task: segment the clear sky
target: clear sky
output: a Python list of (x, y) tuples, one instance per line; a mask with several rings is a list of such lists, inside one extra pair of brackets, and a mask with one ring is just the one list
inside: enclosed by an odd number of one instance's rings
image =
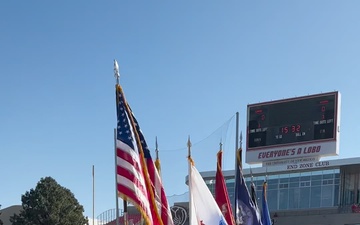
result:
[(165, 189), (168, 195), (181, 194), (188, 191), (184, 181), (187, 174), (186, 143), (189, 134), (194, 144), (194, 159), (199, 171), (215, 170), (215, 156), (221, 138), (224, 143), (224, 169), (234, 169), (234, 114), (240, 112), (240, 130), (246, 130), (246, 104), (338, 90), (342, 95), (340, 158), (359, 156), (357, 143), (360, 126), (356, 121), (359, 116), (360, 78), (360, 1), (305, 0), (301, 1), (129, 1), (122, 0), (96, 1), (13, 1), (0, 1), (0, 197), (2, 207), (21, 203), (21, 195), (35, 186), (42, 176), (52, 176), (63, 186), (69, 188), (84, 207), (86, 216), (92, 216), (92, 184), (91, 167), (95, 165), (96, 183), (96, 215), (115, 207), (114, 160), (113, 130), (116, 124), (113, 60), (118, 59), (121, 74), (120, 83), (143, 131), (148, 144), (154, 149), (156, 136), (158, 137)]

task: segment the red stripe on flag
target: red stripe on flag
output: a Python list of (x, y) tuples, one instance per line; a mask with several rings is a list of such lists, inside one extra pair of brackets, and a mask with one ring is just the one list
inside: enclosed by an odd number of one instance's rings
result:
[[(138, 197), (133, 191), (134, 190), (132, 190), (127, 187), (123, 185), (118, 183), (117, 186), (119, 193), (123, 194), (124, 195), (131, 201), (133, 201), (131, 202), (140, 206), (141, 205), (143, 205), (141, 200)], [(142, 208), (145, 209), (145, 207)]]
[(124, 151), (119, 148), (117, 148), (117, 157), (119, 157), (126, 161), (130, 164), (134, 166), (137, 171), (141, 171), (139, 164), (139, 162), (133, 158), (130, 154)]
[(172, 219), (165, 192), (157, 170), (155, 167), (154, 163), (151, 158), (146, 160), (149, 176), (153, 190), (154, 195), (155, 199), (158, 203), (160, 206), (159, 211), (162, 221), (164, 225), (172, 225)]
[[(147, 192), (146, 191), (145, 184), (138, 179), (135, 175), (128, 170), (121, 167), (122, 166), (117, 166), (117, 174), (122, 176), (126, 178), (131, 181), (134, 185), (135, 186), (146, 196)], [(118, 182), (119, 184), (119, 181)]]
[(139, 200), (139, 196), (125, 186), (121, 185), (122, 184), (117, 184), (117, 188), (120, 194), (124, 194), (122, 195), (126, 196), (127, 200), (136, 206), (138, 206), (143, 217), (146, 217), (144, 218), (152, 223), (154, 223), (151, 221), (153, 221), (151, 217), (148, 217), (152, 214), (148, 211), (148, 208), (143, 202), (140, 198)]

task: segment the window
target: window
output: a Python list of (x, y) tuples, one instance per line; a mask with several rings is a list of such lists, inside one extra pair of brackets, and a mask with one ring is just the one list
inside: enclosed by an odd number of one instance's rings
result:
[(280, 180), (276, 179), (270, 179), (272, 180), (268, 180), (267, 182), (269, 185), (272, 184), (278, 184), (278, 181)]
[(277, 190), (278, 188), (278, 184), (269, 184), (268, 186), (268, 190)]
[(279, 182), (282, 183), (288, 183), (289, 182), (289, 178), (280, 178)]
[(309, 187), (310, 185), (310, 181), (304, 181), (300, 182), (300, 187)]
[(296, 182), (300, 181), (300, 177), (291, 177), (290, 180), (290, 182)]
[(323, 186), (321, 192), (321, 207), (328, 207), (333, 206), (333, 186), (331, 185), (327, 185), (329, 186)]
[(289, 174), (279, 174), (278, 177), (281, 178), (289, 178)]
[(300, 191), (300, 207), (298, 208), (309, 208), (310, 202), (310, 187), (304, 187), (306, 188), (301, 188)]
[(354, 200), (355, 194), (354, 192), (355, 188), (355, 174), (345, 174), (344, 194), (344, 204), (353, 204), (355, 199)]
[(226, 179), (225, 177), (225, 180), (226, 184), (231, 183), (229, 184), (234, 184), (235, 183), (235, 179), (234, 178), (230, 178)]
[(311, 180), (321, 180), (322, 179), (322, 175), (313, 175), (311, 178)]
[(300, 188), (293, 188), (289, 189), (289, 209), (298, 209), (300, 204)]
[(300, 180), (301, 181), (310, 181), (311, 176), (303, 176), (305, 177), (301, 177)]
[(314, 180), (316, 181), (311, 181), (311, 185), (314, 186), (321, 186), (322, 184), (321, 180)]
[(335, 185), (334, 188), (334, 204), (332, 205), (337, 206), (339, 205), (339, 194), (340, 192), (339, 185)]
[(287, 189), (280, 189), (279, 192), (279, 209), (282, 210), (284, 209), (288, 209), (289, 198), (288, 194), (289, 196), (289, 190)]
[[(289, 173), (267, 176), (267, 197), (269, 210), (287, 210), (315, 208), (337, 206), (339, 203), (340, 189), (339, 191), (340, 181), (340, 171), (337, 169), (333, 169), (329, 170), (322, 170), (300, 173)], [(264, 176), (252, 177), (256, 188), (257, 199), (260, 204), (264, 180)], [(348, 198), (355, 198), (356, 192), (357, 190), (359, 192), (357, 201), (360, 201), (360, 181), (358, 187), (355, 187), (352, 179), (348, 176), (348, 185), (354, 185), (352, 191), (348, 188), (347, 192), (349, 196)], [(226, 185), (232, 201), (234, 198), (233, 194), (234, 190), (234, 178), (231, 183), (230, 178)], [(250, 191), (250, 186), (251, 176), (245, 180)], [(214, 184), (208, 184), (210, 189), (214, 190)], [(360, 173), (358, 174), (360, 180)]]
[(322, 184), (325, 185), (329, 185), (333, 184), (333, 180), (323, 180)]
[(278, 206), (278, 190), (268, 190), (267, 193), (267, 199), (270, 212), (271, 211), (276, 210), (278, 209), (277, 204)]
[(323, 171), (319, 170), (317, 171), (312, 171), (311, 175), (312, 173), (312, 176), (317, 175), (322, 175), (323, 173)]
[(323, 177), (323, 179), (333, 179), (334, 175), (335, 174), (324, 174)]
[(321, 201), (321, 187), (319, 186), (317, 187), (311, 187), (311, 202), (310, 206), (311, 208), (315, 208), (320, 207)]
[(234, 185), (236, 184), (232, 183), (226, 183), (226, 187), (229, 194), (232, 193), (234, 193), (234, 189), (235, 189)]

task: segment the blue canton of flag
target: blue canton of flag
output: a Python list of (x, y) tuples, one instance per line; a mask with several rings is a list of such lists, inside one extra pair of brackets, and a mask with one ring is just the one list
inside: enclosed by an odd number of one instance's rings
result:
[(136, 144), (134, 143), (135, 139), (132, 129), (132, 128), (129, 123), (129, 121), (128, 114), (125, 112), (123, 99), (120, 97), (122, 97), (119, 93), (119, 97), (117, 107), (118, 118), (117, 123), (117, 139), (128, 145), (131, 148), (135, 150), (138, 152)]

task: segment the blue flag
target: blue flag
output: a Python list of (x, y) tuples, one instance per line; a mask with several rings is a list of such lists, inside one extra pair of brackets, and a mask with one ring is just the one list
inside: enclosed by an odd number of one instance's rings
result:
[(262, 202), (262, 221), (263, 225), (272, 225), (272, 223), (268, 207), (267, 200), (267, 182), (265, 181), (263, 185)]
[(242, 172), (241, 164), (240, 159), (240, 152), (242, 151), (237, 151), (237, 159), (236, 172), (235, 195), (235, 214), (236, 224), (249, 225), (262, 225), (261, 218), (260, 214), (251, 197), (245, 182)]

